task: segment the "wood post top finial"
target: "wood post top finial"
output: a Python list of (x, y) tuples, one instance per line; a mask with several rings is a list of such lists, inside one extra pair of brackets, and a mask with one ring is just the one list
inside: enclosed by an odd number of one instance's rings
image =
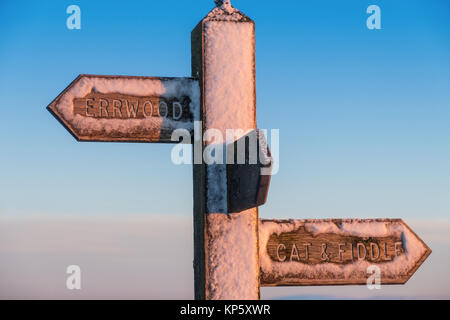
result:
[(231, 6), (231, 1), (229, 0), (214, 0), (215, 3), (217, 7), (226, 6)]

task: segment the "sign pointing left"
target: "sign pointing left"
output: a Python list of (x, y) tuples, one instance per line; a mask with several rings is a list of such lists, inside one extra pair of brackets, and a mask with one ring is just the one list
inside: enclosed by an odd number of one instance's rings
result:
[(193, 78), (167, 78), (145, 77), (115, 76), (79, 75), (47, 108), (66, 128), (78, 141), (129, 142), (148, 142), (171, 143), (171, 135), (175, 129), (187, 129), (192, 135), (194, 127), (193, 122), (198, 119), (200, 106), (200, 91), (198, 81)]
[(374, 267), (378, 268), (381, 284), (405, 284), (431, 253), (431, 249), (400, 219), (325, 219), (323, 220), (262, 220), (259, 227), (260, 236), (259, 240), (261, 275), (261, 285), (265, 286), (320, 285), (350, 285), (367, 284), (368, 270)]

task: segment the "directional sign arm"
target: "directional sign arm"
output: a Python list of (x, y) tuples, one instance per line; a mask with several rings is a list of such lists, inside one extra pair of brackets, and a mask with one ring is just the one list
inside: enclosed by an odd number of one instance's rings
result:
[(193, 134), (193, 121), (199, 120), (200, 91), (197, 78), (166, 78), (115, 76), (79, 75), (47, 108), (64, 127), (79, 141), (124, 142), (144, 142), (175, 143), (170, 139), (175, 129), (184, 129)]
[(356, 219), (344, 220), (331, 219), (327, 220), (260, 220), (260, 249), (261, 285), (266, 286), (340, 285), (349, 285), (366, 284), (368, 278), (372, 273), (367, 271), (369, 266), (376, 266), (380, 269), (381, 284), (405, 284), (418, 268), (431, 253), (430, 248), (400, 219), (376, 219), (366, 220)]

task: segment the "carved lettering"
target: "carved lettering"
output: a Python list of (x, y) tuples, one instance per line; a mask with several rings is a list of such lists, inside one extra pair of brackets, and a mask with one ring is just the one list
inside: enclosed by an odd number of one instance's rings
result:
[(73, 106), (74, 113), (84, 117), (110, 119), (134, 119), (161, 118), (176, 121), (193, 121), (190, 111), (190, 99), (187, 97), (182, 97), (178, 99), (173, 98), (169, 99), (155, 96), (151, 97), (142, 97), (119, 94), (116, 93), (104, 94), (96, 92), (91, 92), (83, 98), (75, 98), (73, 101)]

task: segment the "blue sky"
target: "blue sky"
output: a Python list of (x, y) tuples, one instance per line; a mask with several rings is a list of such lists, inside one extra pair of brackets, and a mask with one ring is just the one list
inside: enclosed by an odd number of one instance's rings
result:
[[(294, 218), (347, 217), (448, 218), (450, 211), (450, 22), (450, 4), (446, 0), (422, 1), (257, 1), (233, 0), (233, 4), (256, 21), (257, 90), (258, 125), (262, 129), (280, 129), (280, 173), (273, 177), (267, 204), (260, 209), (261, 218), (290, 217)], [(190, 31), (213, 6), (213, 0), (179, 1), (73, 1), (1, 1), (0, 6), (0, 85), (1, 108), (0, 127), (0, 215), (9, 216), (45, 215), (56, 216), (95, 216), (141, 214), (192, 215), (192, 175), (190, 166), (175, 166), (170, 162), (170, 145), (78, 143), (44, 108), (80, 73), (161, 76), (190, 76)], [(79, 4), (82, 14), (82, 30), (66, 29), (66, 7), (71, 4)], [(382, 30), (368, 30), (366, 8), (371, 4), (380, 5), (382, 17)]]

